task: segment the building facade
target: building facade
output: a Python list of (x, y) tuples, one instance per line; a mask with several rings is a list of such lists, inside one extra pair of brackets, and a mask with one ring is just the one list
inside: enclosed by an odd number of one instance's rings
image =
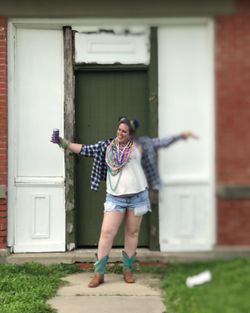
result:
[[(249, 225), (250, 191), (249, 149), (247, 145), (249, 133), (249, 66), (250, 6), (247, 0), (233, 1), (203, 1), (202, 6), (195, 2), (178, 1), (173, 6), (167, 0), (164, 6), (159, 2), (128, 3), (121, 8), (111, 1), (105, 5), (84, 3), (75, 7), (66, 3), (59, 9), (56, 3), (41, 7), (28, 1), (25, 6), (12, 7), (6, 2), (2, 3), (0, 24), (0, 249), (10, 249), (14, 252), (33, 252), (62, 251), (96, 246), (100, 221), (104, 189), (99, 197), (89, 191), (88, 164), (73, 158), (71, 154), (65, 154), (48, 142), (53, 127), (59, 127), (67, 138), (88, 143), (112, 134), (115, 124), (115, 117), (122, 113), (139, 116), (144, 123), (141, 133), (161, 137), (190, 128), (200, 136), (199, 140), (176, 144), (172, 147), (159, 153), (159, 167), (163, 186), (158, 194), (152, 194), (153, 212), (145, 220), (142, 230), (141, 246), (164, 251), (206, 251), (218, 246), (248, 246), (250, 242)], [(119, 237), (114, 245), (121, 246)]]

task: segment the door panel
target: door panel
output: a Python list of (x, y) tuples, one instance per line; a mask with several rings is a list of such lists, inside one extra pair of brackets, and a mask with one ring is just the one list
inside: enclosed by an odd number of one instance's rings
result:
[(65, 251), (65, 217), (64, 194), (64, 154), (49, 142), (49, 135), (54, 126), (63, 129), (63, 99), (64, 95), (63, 84), (64, 79), (63, 72), (63, 32), (58, 30), (38, 29), (31, 29), (22, 27), (10, 36), (9, 40), (15, 42), (15, 50), (10, 52), (15, 56), (11, 60), (14, 72), (10, 89), (14, 92), (11, 96), (9, 109), (10, 115), (9, 124), (10, 136), (9, 155), (9, 185), (8, 189), (9, 195), (9, 245), (13, 246), (14, 252), (36, 252)]
[[(114, 137), (116, 132), (118, 117), (124, 115), (132, 118), (137, 115), (141, 123), (138, 134), (146, 134), (147, 128), (147, 74), (146, 70), (130, 70), (126, 69), (120, 70), (97, 70), (91, 71), (76, 71), (76, 133), (77, 141), (85, 144), (95, 143), (100, 140)], [(103, 214), (103, 205), (105, 197), (105, 182), (102, 182), (99, 190), (97, 193), (90, 190), (90, 177), (93, 159), (78, 157), (76, 167), (76, 193), (77, 215), (77, 246), (96, 246), (98, 242)], [(148, 218), (145, 216), (142, 224), (139, 245), (144, 246), (148, 246)], [(119, 246), (123, 245), (123, 227), (121, 227), (113, 246)]]
[(212, 22), (189, 24), (163, 26), (158, 29), (159, 95), (159, 136), (177, 133), (183, 130), (190, 129), (199, 135), (200, 140), (190, 140), (186, 142), (180, 142), (168, 149), (159, 152), (159, 169), (161, 174), (162, 186), (160, 193), (159, 211), (160, 221), (160, 243), (161, 251), (191, 251), (211, 249), (215, 241), (214, 162), (214, 106), (213, 77), (214, 73), (213, 60), (213, 31)]

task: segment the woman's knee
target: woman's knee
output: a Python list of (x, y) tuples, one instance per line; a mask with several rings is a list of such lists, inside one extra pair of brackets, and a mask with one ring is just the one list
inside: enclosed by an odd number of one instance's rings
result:
[(134, 228), (127, 228), (126, 231), (126, 235), (131, 238), (137, 238), (139, 235), (139, 229), (137, 228), (132, 229)]
[(101, 231), (101, 237), (104, 239), (112, 239), (114, 238), (116, 234), (115, 230), (114, 230), (110, 228), (103, 228)]

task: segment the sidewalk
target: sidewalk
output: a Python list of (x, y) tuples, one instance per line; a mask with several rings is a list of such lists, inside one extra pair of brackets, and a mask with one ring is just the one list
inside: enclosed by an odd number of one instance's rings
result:
[(65, 277), (66, 285), (60, 288), (56, 296), (47, 302), (60, 313), (68, 313), (72, 312), (77, 313), (109, 313), (113, 312), (126, 313), (161, 313), (165, 312), (165, 307), (162, 301), (161, 292), (159, 285), (159, 279), (151, 274), (135, 274), (136, 282), (137, 283), (131, 284), (124, 283), (122, 274), (105, 274), (105, 283), (96, 288), (88, 288), (88, 284), (94, 273), (84, 272), (86, 273), (75, 274)]

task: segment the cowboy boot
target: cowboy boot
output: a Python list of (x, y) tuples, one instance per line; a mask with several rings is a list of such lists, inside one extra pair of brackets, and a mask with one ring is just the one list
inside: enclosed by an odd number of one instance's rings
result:
[(94, 276), (90, 282), (88, 286), (88, 287), (93, 288), (97, 287), (101, 284), (104, 283), (104, 275), (108, 258), (108, 256), (105, 256), (99, 260), (98, 259), (96, 254), (96, 261), (94, 265), (94, 271), (95, 275)]
[(133, 266), (135, 258), (135, 253), (130, 259), (125, 251), (122, 251), (123, 263), (123, 276), (126, 283), (134, 283), (135, 281), (135, 280), (132, 273), (133, 271)]

